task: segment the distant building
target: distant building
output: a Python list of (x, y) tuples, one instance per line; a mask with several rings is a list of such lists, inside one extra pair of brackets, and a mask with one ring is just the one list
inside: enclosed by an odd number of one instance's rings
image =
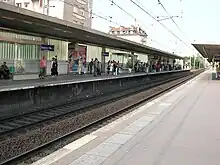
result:
[(15, 0), (0, 0), (0, 2), (3, 2), (8, 4), (13, 5), (15, 4)]
[[(71, 0), (73, 1), (65, 0), (15, 0), (14, 4), (18, 7), (24, 8), (30, 10), (47, 15), (61, 19), (78, 24), (83, 26), (90, 27), (91, 27), (91, 22), (92, 16), (91, 18), (92, 4), (92, 0)], [(0, 0), (1, 1), (8, 1), (6, 0)]]
[(146, 45), (147, 43), (146, 44), (147, 36), (148, 36), (146, 32), (138, 25), (134, 26), (133, 24), (131, 27), (110, 27), (109, 34), (129, 40), (142, 44)]

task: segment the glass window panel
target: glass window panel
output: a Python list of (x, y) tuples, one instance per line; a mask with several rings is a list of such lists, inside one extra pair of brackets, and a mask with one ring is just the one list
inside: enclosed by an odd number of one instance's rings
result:
[(0, 42), (0, 59), (1, 59), (3, 55), (2, 50), (3, 49), (2, 46), (2, 42)]

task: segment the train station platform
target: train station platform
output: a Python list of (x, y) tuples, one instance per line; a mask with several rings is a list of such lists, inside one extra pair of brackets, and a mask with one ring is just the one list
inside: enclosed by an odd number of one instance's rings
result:
[(120, 118), (77, 140), (67, 145), (48, 156), (32, 164), (33, 165), (120, 165), (182, 165), (219, 165), (220, 159), (220, 133), (218, 129), (220, 122), (219, 100), (218, 95), (220, 92), (219, 81), (212, 80), (212, 71), (206, 71), (188, 82), (164, 95), (150, 102), (144, 104), (128, 114)]
[[(74, 83), (78, 83), (87, 82), (104, 80), (111, 79), (117, 79), (122, 78), (139, 76), (148, 75), (158, 74), (167, 73), (165, 72), (158, 72), (156, 73), (123, 73), (116, 76), (115, 76), (104, 74), (100, 76), (94, 77), (94, 76), (89, 74), (81, 75), (74, 74), (57, 76), (58, 77), (53, 77), (49, 76), (44, 79), (30, 80), (15, 80), (17, 81), (9, 80), (0, 80), (0, 92), (6, 91), (10, 91), (24, 89), (28, 89), (40, 87), (44, 86), (45, 87), (61, 85), (66, 85)], [(177, 72), (181, 71), (182, 70), (178, 70), (174, 71), (168, 71), (168, 73)]]

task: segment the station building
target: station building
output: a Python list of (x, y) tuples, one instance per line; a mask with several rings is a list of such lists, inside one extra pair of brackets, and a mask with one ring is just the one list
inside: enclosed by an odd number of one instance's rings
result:
[[(11, 72), (14, 73), (38, 73), (39, 71), (39, 60), (40, 60), (42, 56), (46, 56), (48, 60), (57, 55), (59, 60), (60, 70), (61, 74), (66, 74), (67, 72), (67, 68), (66, 64), (68, 51), (68, 42), (52, 39), (46, 39), (42, 37), (31, 35), (21, 34), (17, 32), (12, 32), (11, 30), (5, 29), (0, 29), (0, 60), (1, 62), (5, 61), (9, 67)], [(54, 47), (54, 51), (50, 51), (41, 49), (41, 45), (45, 45), (43, 44), (49, 45), (53, 45)], [(48, 64), (48, 70), (50, 67), (48, 62)]]

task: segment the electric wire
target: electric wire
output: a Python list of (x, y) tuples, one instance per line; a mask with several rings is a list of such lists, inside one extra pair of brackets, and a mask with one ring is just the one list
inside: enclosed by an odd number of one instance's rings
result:
[(193, 50), (190, 46), (181, 39), (174, 33), (162, 23), (155, 18), (155, 16), (154, 16), (147, 10), (143, 7), (143, 4), (141, 7), (140, 3), (141, 5), (140, 1), (139, 4), (136, 2), (132, 0), (130, 0), (130, 1), (144, 12), (153, 19), (157, 22), (165, 29), (170, 33), (181, 42), (187, 47), (188, 47), (188, 48)]
[(185, 35), (186, 38), (190, 41), (191, 41), (188, 36), (184, 33), (176, 22), (168, 11), (165, 7), (160, 0), (158, 0), (158, 2), (161, 6), (163, 9), (167, 14), (171, 20), (182, 34)]

